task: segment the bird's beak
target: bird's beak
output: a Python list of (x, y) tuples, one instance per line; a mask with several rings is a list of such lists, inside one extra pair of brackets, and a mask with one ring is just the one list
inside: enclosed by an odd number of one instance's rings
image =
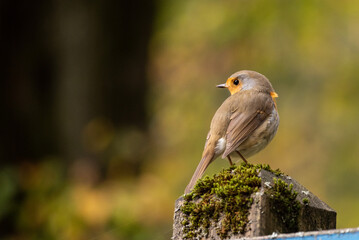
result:
[(227, 88), (228, 86), (224, 83), (225, 84), (220, 84), (215, 87), (219, 88)]

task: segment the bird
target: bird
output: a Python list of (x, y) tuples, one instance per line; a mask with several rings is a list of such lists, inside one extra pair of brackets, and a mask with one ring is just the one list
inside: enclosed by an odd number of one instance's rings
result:
[(202, 157), (190, 181), (185, 190), (185, 194), (190, 193), (199, 178), (201, 178), (209, 164), (220, 156), (224, 159), (227, 158), (231, 166), (232, 164), (231, 156), (238, 154), (243, 161), (247, 163), (247, 159), (265, 148), (275, 135), (279, 125), (279, 116), (277, 108), (276, 99), (278, 95), (274, 90), (269, 80), (263, 75), (257, 72), (249, 70), (241, 70), (231, 75), (224, 84), (217, 85), (218, 88), (227, 88), (231, 95), (223, 102), (214, 115), (211, 122)]

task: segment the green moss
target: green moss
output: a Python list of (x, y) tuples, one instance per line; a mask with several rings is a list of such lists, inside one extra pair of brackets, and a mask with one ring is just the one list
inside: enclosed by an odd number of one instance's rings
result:
[(261, 185), (261, 179), (257, 176), (261, 168), (272, 172), (278, 176), (282, 173), (278, 170), (273, 170), (267, 165), (257, 164), (259, 165), (246, 164), (244, 163), (238, 166), (232, 166), (211, 177), (207, 176), (197, 182), (192, 192), (184, 196), (184, 203), (180, 210), (184, 213), (185, 220), (181, 223), (184, 227), (184, 239), (207, 237), (209, 229), (213, 223), (217, 233), (221, 239), (227, 238), (230, 231), (234, 234), (243, 233), (248, 222), (249, 209), (253, 202), (251, 195), (259, 189)]
[(283, 232), (298, 232), (298, 219), (301, 206), (299, 202), (296, 199), (298, 193), (293, 190), (293, 186), (291, 183), (288, 187), (288, 184), (282, 180), (274, 178), (274, 187), (267, 191), (272, 202), (271, 206), (277, 215), (277, 219), (281, 220), (284, 227)]
[(307, 198), (303, 198), (302, 201), (303, 205), (308, 205), (309, 203), (309, 199)]

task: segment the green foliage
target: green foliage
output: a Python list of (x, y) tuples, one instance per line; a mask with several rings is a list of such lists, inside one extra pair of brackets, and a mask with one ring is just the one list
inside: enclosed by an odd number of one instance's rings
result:
[(16, 207), (12, 200), (13, 199), (15, 194), (16, 194), (17, 184), (14, 175), (13, 171), (10, 169), (2, 169), (0, 172), (0, 184), (1, 188), (0, 195), (0, 219), (7, 213), (14, 209)]

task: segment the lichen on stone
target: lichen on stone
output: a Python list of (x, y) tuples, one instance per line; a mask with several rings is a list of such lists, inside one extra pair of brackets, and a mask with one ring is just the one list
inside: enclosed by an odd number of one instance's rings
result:
[(235, 234), (240, 233), (244, 233), (248, 220), (249, 210), (253, 202), (252, 194), (258, 191), (261, 185), (261, 180), (258, 174), (262, 168), (272, 172), (278, 176), (282, 173), (278, 170), (273, 170), (267, 165), (260, 164), (256, 165), (244, 163), (238, 166), (235, 165), (216, 174), (212, 177), (207, 176), (199, 180), (195, 186), (192, 192), (184, 196), (184, 203), (181, 209), (185, 219), (182, 223), (183, 227), (184, 238), (189, 239), (207, 237), (212, 224), (216, 230), (217, 235), (222, 239), (228, 238), (229, 233)]

